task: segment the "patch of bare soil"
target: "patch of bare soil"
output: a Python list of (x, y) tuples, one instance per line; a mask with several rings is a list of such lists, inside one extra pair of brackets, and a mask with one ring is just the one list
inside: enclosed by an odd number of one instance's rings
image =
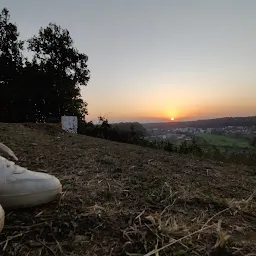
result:
[(90, 137), (61, 132), (60, 128), (39, 125), (19, 124), (0, 124), (0, 140), (12, 149), (19, 159), (19, 164), (32, 170), (45, 171), (58, 177), (63, 184), (63, 194), (59, 201), (37, 207), (6, 212), (6, 225), (0, 236), (0, 255), (31, 255), (71, 255), (75, 256), (90, 255), (201, 255), (256, 255), (256, 204), (254, 199), (256, 184), (256, 168), (204, 160), (187, 155), (172, 154), (162, 151), (108, 141)]

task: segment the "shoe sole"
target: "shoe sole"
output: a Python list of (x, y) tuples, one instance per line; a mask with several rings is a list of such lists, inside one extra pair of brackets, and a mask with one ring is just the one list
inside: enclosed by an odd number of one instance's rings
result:
[(0, 233), (2, 231), (4, 226), (5, 220), (5, 213), (2, 207), (1, 206), (0, 204)]
[(36, 206), (48, 203), (57, 199), (60, 197), (62, 190), (62, 186), (59, 186), (59, 187), (53, 190), (45, 191), (41, 193), (27, 194), (23, 194), (0, 197), (0, 204), (6, 209), (11, 209), (24, 208)]

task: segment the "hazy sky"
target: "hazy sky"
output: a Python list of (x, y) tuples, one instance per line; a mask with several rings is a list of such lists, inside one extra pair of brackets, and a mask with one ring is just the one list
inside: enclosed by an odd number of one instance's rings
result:
[(148, 121), (169, 119), (173, 117), (183, 119), (203, 118), (207, 117), (256, 115), (256, 0), (154, 0), (53, 0), (0, 0), (0, 7), (7, 7), (10, 12), (12, 21), (16, 23), (20, 32), (21, 39), (26, 39), (38, 33), (39, 28), (53, 22), (69, 30), (77, 48), (89, 56), (88, 67), (91, 72), (91, 78), (87, 86), (82, 89), (83, 98), (88, 102), (89, 120), (94, 119), (101, 115), (106, 116), (110, 121), (121, 120), (133, 120)]

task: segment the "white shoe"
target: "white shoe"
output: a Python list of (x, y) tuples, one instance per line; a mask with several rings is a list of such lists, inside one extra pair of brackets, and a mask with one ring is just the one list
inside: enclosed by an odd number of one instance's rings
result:
[(5, 218), (5, 213), (1, 205), (0, 206), (0, 232), (1, 232), (4, 226)]
[(10, 161), (5, 158), (0, 156), (0, 203), (5, 209), (10, 208), (19, 208), (35, 206), (41, 204), (47, 203), (54, 200), (59, 196), (62, 191), (62, 186), (59, 180), (55, 177), (46, 173), (34, 172), (15, 164), (14, 162)]

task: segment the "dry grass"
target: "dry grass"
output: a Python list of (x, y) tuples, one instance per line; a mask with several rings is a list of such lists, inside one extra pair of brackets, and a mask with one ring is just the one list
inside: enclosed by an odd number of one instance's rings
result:
[(11, 147), (19, 159), (19, 164), (34, 170), (46, 171), (57, 176), (63, 184), (63, 194), (59, 201), (33, 208), (6, 212), (6, 225), (0, 236), (1, 255), (71, 255), (75, 256), (90, 255), (214, 255), (256, 255), (256, 210), (255, 197), (256, 179), (252, 174), (251, 167), (230, 165), (219, 162), (201, 160), (190, 156), (181, 156), (160, 151), (83, 136), (64, 133), (54, 126), (40, 125), (0, 124), (0, 141)]

